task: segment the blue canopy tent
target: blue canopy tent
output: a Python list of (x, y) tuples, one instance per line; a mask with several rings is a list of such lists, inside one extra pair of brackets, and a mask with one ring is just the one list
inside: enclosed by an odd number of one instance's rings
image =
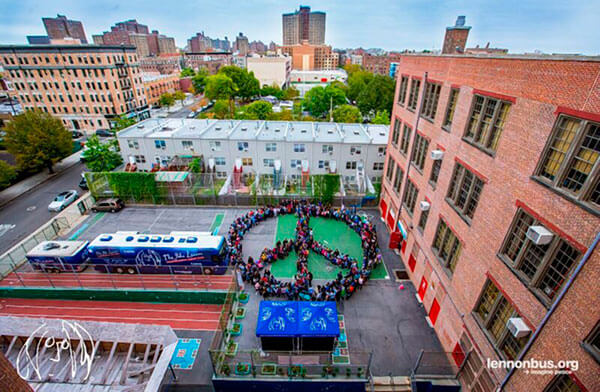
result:
[(263, 351), (332, 351), (336, 340), (340, 334), (337, 310), (335, 302), (274, 301), (262, 301), (259, 306), (259, 310), (256, 331), (256, 335), (261, 341)]

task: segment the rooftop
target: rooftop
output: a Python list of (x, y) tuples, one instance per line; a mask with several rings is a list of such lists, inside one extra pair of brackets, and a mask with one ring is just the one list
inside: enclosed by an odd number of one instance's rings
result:
[(511, 54), (484, 54), (486, 53), (478, 54), (456, 54), (422, 53), (403, 53), (402, 56), (419, 57), (444, 57), (486, 59), (518, 60), (535, 60), (558, 61), (585, 61), (600, 62), (600, 55), (592, 56), (573, 54), (547, 54), (539, 53)]

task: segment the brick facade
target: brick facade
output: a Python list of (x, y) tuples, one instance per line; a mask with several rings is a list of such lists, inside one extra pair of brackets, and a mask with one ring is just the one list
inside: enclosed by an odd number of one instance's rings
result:
[(6, 357), (2, 351), (0, 351), (0, 390), (4, 392), (29, 392), (33, 390), (25, 380), (19, 376), (16, 370), (11, 363)]
[(362, 60), (362, 65), (364, 69), (372, 73), (390, 76), (390, 67), (391, 63), (399, 63), (401, 58), (401, 54), (397, 53), (390, 53), (390, 54), (379, 56), (367, 54), (364, 54)]
[[(506, 358), (474, 312), (486, 282), (492, 282), (506, 300), (534, 332), (550, 307), (499, 255), (518, 211), (524, 210), (580, 252), (575, 265), (591, 245), (600, 225), (600, 207), (574, 201), (532, 178), (561, 113), (596, 121), (600, 120), (600, 58), (539, 58), (523, 56), (482, 57), (460, 56), (404, 55), (397, 70), (398, 79), (390, 135), (396, 119), (400, 122), (400, 138), (405, 123), (412, 129), (409, 145), (404, 155), (400, 150), (400, 142), (392, 144), (392, 136), (388, 145), (380, 208), (389, 228), (395, 230), (399, 221), (408, 236), (402, 243), (400, 254), (412, 281), (422, 294), (424, 307), (428, 313), (439, 306), (434, 328), (446, 352), (468, 348), (483, 360)], [(574, 376), (589, 390), (600, 390), (600, 366), (580, 346), (600, 317), (598, 307), (590, 309), (592, 298), (600, 298), (600, 290), (597, 284), (600, 249), (596, 249), (526, 356), (538, 359), (578, 359), (580, 368)], [(498, 99), (510, 105), (494, 152), (484, 151), (463, 138), (474, 100), (478, 96)], [(472, 218), (462, 217), (446, 198), (453, 173), (458, 163), (482, 180), (483, 185)], [(433, 248), (437, 227), (442, 221), (459, 240), (461, 247), (454, 267), (448, 267)], [(550, 381), (551, 376), (527, 375), (517, 369), (505, 390), (514, 391), (530, 390), (542, 391)], [(433, 119), (417, 118), (416, 113), (423, 103), (425, 81), (442, 86)], [(485, 390), (499, 384), (507, 373), (503, 370), (492, 369), (469, 384), (464, 370), (460, 377), (466, 391), (479, 382), (486, 385)], [(429, 142), (422, 170), (407, 162), (413, 150), (415, 129)], [(406, 207), (398, 214), (408, 179), (419, 189), (414, 213), (409, 214)], [(390, 164), (401, 166), (404, 177), (398, 193), (394, 188), (394, 182), (384, 178)], [(458, 89), (458, 98), (451, 126), (443, 128), (451, 89)], [(437, 184), (429, 181), (434, 161), (430, 157), (432, 150), (444, 151)], [(408, 108), (412, 80), (421, 80), (415, 111)], [(420, 201), (428, 201), (430, 205), (424, 231), (417, 228), (421, 216)], [(402, 77), (409, 79), (404, 102), (398, 103)], [(597, 161), (592, 176), (600, 176)]]
[(167, 75), (153, 74), (143, 74), (142, 78), (147, 99), (149, 105), (153, 106), (158, 105), (160, 96), (165, 93), (173, 93), (178, 90), (180, 90), (180, 80), (178, 74)]

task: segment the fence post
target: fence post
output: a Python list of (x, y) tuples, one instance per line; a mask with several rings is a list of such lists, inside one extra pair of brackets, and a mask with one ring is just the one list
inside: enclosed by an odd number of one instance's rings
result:
[(174, 277), (173, 270), (172, 271), (172, 266), (168, 266), (170, 275), (176, 291), (178, 290), (178, 285)]
[(42, 270), (53, 288), (55, 288), (55, 287), (46, 270), (47, 269), (42, 268)]
[(139, 267), (136, 263), (135, 265), (137, 274), (139, 275), (141, 283), (142, 283), (142, 287), (145, 291), (146, 289), (143, 279), (143, 274), (140, 273)]
[(21, 277), (19, 272), (17, 272), (17, 268), (18, 269), (15, 264), (11, 262), (13, 269), (13, 271), (19, 280), (23, 287), (27, 287), (26, 286), (24, 282)]
[(104, 265), (107, 274), (109, 275), (109, 279), (110, 279), (114, 289), (116, 289), (117, 288), (114, 281), (112, 276), (112, 272), (109, 268), (107, 264)]

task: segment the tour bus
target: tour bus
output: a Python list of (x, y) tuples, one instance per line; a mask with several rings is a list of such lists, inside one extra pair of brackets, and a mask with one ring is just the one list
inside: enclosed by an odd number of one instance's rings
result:
[(97, 271), (135, 274), (136, 273), (176, 273), (199, 274), (224, 274), (227, 268), (228, 260), (226, 243), (223, 236), (214, 236), (201, 232), (174, 232), (165, 235), (157, 234), (143, 234), (127, 232), (119, 232), (110, 234), (101, 234), (90, 243), (87, 249), (88, 261)]
[(67, 271), (80, 271), (85, 269), (86, 249), (89, 241), (44, 241), (37, 245), (26, 254), (26, 257), (34, 269), (50, 272)]

